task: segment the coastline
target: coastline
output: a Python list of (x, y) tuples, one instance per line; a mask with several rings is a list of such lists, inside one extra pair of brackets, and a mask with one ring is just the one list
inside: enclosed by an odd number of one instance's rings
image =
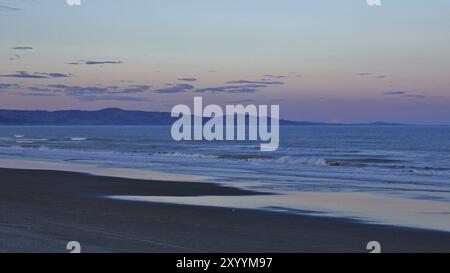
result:
[(306, 252), (368, 252), (365, 245), (370, 241), (380, 241), (383, 252), (450, 252), (450, 233), (382, 225), (373, 225), (344, 219), (244, 209), (218, 208), (214, 207), (114, 200), (101, 197), (111, 195), (179, 196), (254, 196), (260, 193), (208, 183), (194, 183), (142, 180), (97, 176), (72, 172), (33, 170), (0, 169), (0, 203), (0, 252), (66, 252), (65, 247), (68, 241), (79, 241), (84, 252), (287, 252), (291, 253)]

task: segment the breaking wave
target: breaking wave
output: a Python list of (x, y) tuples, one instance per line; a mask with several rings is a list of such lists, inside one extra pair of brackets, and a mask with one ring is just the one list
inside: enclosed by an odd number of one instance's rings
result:
[(70, 137), (69, 139), (72, 141), (84, 141), (88, 139), (84, 137), (83, 137)]

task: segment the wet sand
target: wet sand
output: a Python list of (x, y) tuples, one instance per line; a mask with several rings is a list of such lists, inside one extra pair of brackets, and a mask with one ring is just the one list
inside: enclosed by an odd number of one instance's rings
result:
[(71, 172), (28, 170), (0, 169), (0, 252), (66, 252), (66, 244), (70, 241), (80, 241), (83, 252), (238, 252), (368, 252), (365, 245), (370, 241), (380, 241), (383, 252), (450, 252), (450, 233), (388, 226), (366, 224), (343, 219), (260, 211), (247, 209), (234, 209), (113, 200), (102, 197), (111, 195), (150, 196), (222, 196), (255, 195), (259, 193), (205, 183), (154, 181), (106, 177)]

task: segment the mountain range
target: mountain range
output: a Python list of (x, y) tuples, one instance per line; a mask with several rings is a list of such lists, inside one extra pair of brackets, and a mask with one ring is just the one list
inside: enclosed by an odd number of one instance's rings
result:
[[(36, 110), (0, 110), (0, 125), (73, 125), (71, 126), (79, 125), (143, 125), (172, 125), (177, 118), (172, 118), (170, 112), (153, 112), (125, 110), (117, 108), (109, 108), (95, 111), (71, 110), (54, 111)], [(345, 125), (343, 124), (312, 122), (302, 122), (280, 119), (280, 125), (289, 126), (321, 126), (325, 125), (334, 126)], [(371, 125), (378, 126), (401, 125), (399, 124), (378, 122), (367, 124), (351, 124), (365, 126)]]

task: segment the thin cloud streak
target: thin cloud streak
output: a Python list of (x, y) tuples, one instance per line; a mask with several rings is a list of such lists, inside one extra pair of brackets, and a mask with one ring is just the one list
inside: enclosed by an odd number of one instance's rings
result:
[(67, 78), (71, 76), (70, 74), (58, 73), (48, 73), (34, 72), (30, 73), (25, 71), (17, 71), (16, 73), (12, 74), (0, 75), (0, 77), (7, 78), (19, 78), (38, 79), (42, 79), (61, 78)]

